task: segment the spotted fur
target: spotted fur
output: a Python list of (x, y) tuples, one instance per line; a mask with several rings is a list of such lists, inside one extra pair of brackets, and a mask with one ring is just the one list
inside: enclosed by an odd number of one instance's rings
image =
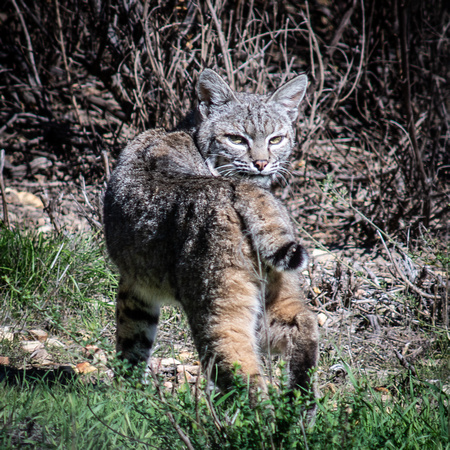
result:
[(252, 179), (238, 176), (219, 176), (214, 166), (208, 165), (205, 153), (188, 133), (180, 131), (168, 133), (162, 130), (151, 130), (140, 135), (124, 149), (109, 183), (104, 200), (104, 221), (106, 241), (110, 256), (119, 269), (121, 279), (117, 296), (117, 352), (132, 363), (148, 362), (156, 334), (160, 305), (167, 303), (180, 304), (186, 313), (203, 366), (213, 368), (212, 377), (224, 390), (229, 386), (234, 364), (238, 362), (242, 374), (250, 378), (253, 394), (257, 388), (266, 389), (261, 369), (261, 350), (265, 348), (285, 354), (290, 366), (292, 388), (309, 388), (309, 370), (316, 365), (318, 334), (315, 316), (302, 301), (298, 272), (306, 267), (307, 253), (297, 241), (292, 223), (283, 205), (266, 189)]

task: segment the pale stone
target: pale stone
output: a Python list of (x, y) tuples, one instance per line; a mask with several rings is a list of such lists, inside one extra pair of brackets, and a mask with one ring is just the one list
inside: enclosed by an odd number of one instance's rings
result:
[(319, 313), (317, 317), (318, 322), (319, 326), (324, 326), (327, 320), (327, 315), (323, 313)]

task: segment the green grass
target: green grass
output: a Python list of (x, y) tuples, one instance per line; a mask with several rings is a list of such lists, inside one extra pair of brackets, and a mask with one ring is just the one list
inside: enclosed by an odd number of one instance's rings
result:
[(144, 387), (137, 382), (121, 380), (111, 385), (103, 384), (93, 385), (77, 380), (65, 386), (57, 383), (50, 385), (42, 381), (25, 380), (15, 386), (0, 383), (0, 448), (21, 448), (27, 445), (43, 448), (154, 448), (165, 449), (184, 448), (178, 433), (169, 418), (169, 413), (195, 448), (283, 448), (366, 449), (384, 448), (399, 449), (444, 449), (450, 447), (449, 399), (439, 388), (406, 378), (400, 387), (395, 386), (395, 395), (384, 401), (380, 394), (371, 390), (364, 379), (358, 380), (351, 375), (354, 389), (341, 397), (323, 398), (318, 401), (318, 411), (315, 424), (308, 428), (302, 420), (302, 401), (289, 403), (283, 391), (271, 390), (271, 399), (275, 409), (275, 417), (264, 402), (252, 409), (247, 402), (245, 384), (238, 381), (235, 390), (227, 397), (213, 397), (210, 406), (203, 391), (197, 399), (188, 387), (181, 388), (176, 397), (168, 392), (159, 393), (154, 384)]
[(98, 328), (113, 318), (114, 291), (117, 284), (116, 278), (105, 262), (104, 254), (92, 236), (74, 236), (54, 235), (48, 236), (31, 232), (12, 231), (2, 228), (0, 232), (0, 296), (2, 300), (2, 309), (0, 319), (3, 325), (20, 323), (22, 327), (45, 324), (49, 331), (62, 330), (77, 334), (77, 329), (81, 327), (85, 331), (97, 332)]
[[(346, 383), (334, 393), (315, 400), (299, 397), (289, 402), (286, 376), (282, 365), (279, 389), (270, 388), (270, 402), (262, 401), (256, 406), (248, 405), (246, 381), (236, 377), (234, 390), (223, 396), (207, 394), (204, 381), (197, 387), (183, 384), (174, 392), (162, 387), (161, 381), (152, 380), (148, 386), (142, 386), (137, 375), (125, 380), (120, 375), (124, 370), (123, 365), (111, 357), (107, 365), (117, 374), (113, 381), (94, 374), (50, 381), (33, 372), (19, 371), (14, 379), (7, 377), (0, 383), (0, 448), (142, 449), (147, 448), (170, 449), (186, 448), (179, 434), (185, 435), (194, 448), (267, 449), (273, 448), (374, 449), (450, 449), (450, 398), (441, 385), (418, 380), (403, 370), (384, 385), (390, 394), (376, 392), (374, 380), (347, 367)], [(117, 281), (107, 262), (99, 243), (90, 236), (47, 236), (26, 232), (12, 232), (2, 228), (0, 232), (0, 295), (1, 301), (0, 326), (9, 325), (19, 333), (33, 327), (43, 327), (62, 341), (76, 343), (63, 351), (62, 360), (77, 363), (82, 345), (93, 343), (108, 351), (113, 349), (114, 316), (113, 299)], [(443, 379), (448, 378), (448, 334), (442, 333), (435, 342), (438, 366)], [(27, 356), (19, 352), (17, 338), (14, 342), (0, 341), (0, 354), (18, 365)], [(167, 315), (166, 319), (184, 341), (185, 318)], [(317, 402), (317, 416), (313, 425), (304, 420), (305, 411), (312, 402)], [(160, 351), (170, 354), (173, 349), (167, 348)]]

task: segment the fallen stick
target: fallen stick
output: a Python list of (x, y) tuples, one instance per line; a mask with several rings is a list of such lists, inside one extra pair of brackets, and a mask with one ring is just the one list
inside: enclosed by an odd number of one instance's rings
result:
[(3, 208), (3, 220), (7, 228), (11, 227), (10, 226), (8, 211), (6, 197), (4, 181), (3, 176), (3, 172), (5, 157), (5, 151), (3, 148), (0, 152), (0, 188), (2, 200)]

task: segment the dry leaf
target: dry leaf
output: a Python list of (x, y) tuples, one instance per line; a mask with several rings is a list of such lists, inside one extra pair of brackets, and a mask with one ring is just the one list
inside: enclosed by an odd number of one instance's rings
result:
[(381, 393), (386, 394), (390, 394), (390, 392), (387, 388), (383, 387), (375, 387), (374, 390)]
[(94, 345), (88, 345), (83, 349), (83, 353), (86, 357), (91, 358), (93, 358), (94, 362), (98, 362), (105, 363), (107, 362), (107, 357), (105, 351)]
[(48, 337), (48, 333), (46, 331), (39, 329), (31, 329), (33, 330), (29, 330), (29, 334), (34, 338), (40, 341), (40, 342), (44, 342), (46, 341)]
[(35, 362), (39, 364), (44, 365), (52, 364), (53, 360), (51, 356), (44, 347), (38, 347), (31, 355), (31, 359)]
[(323, 391), (324, 393), (328, 393), (332, 394), (336, 393), (336, 387), (334, 383), (328, 383), (323, 387)]
[(81, 374), (87, 374), (98, 370), (88, 362), (77, 363), (75, 370), (77, 370), (75, 371)]
[(10, 342), (14, 340), (14, 333), (10, 332), (10, 327), (6, 326), (2, 327), (0, 327), (0, 340), (5, 340), (10, 341)]
[(23, 341), (21, 344), (22, 349), (26, 352), (27, 352), (31, 353), (35, 351), (39, 348), (43, 348), (43, 344), (39, 341), (35, 340), (37, 341)]
[(51, 346), (60, 347), (65, 347), (65, 345), (58, 340), (54, 338), (50, 338), (47, 340), (47, 344)]
[(192, 352), (186, 351), (182, 351), (184, 352), (180, 352), (178, 356), (179, 356), (180, 359), (184, 361), (185, 360), (189, 360), (194, 358), (194, 353)]

